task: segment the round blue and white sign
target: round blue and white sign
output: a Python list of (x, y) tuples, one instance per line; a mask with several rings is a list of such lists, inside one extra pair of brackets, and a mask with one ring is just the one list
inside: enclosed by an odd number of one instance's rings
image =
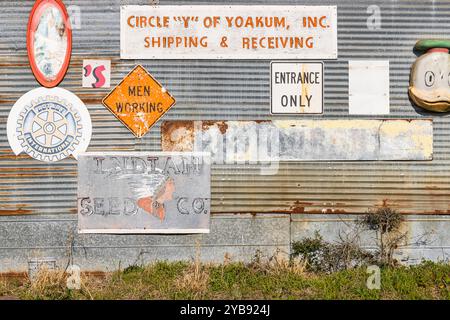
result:
[(33, 158), (41, 161), (52, 162), (61, 160), (72, 155), (77, 158), (78, 153), (86, 151), (90, 141), (92, 132), (92, 126), (89, 113), (83, 102), (74, 94), (62, 88), (37, 88), (26, 93), (15, 103), (8, 117), (7, 128), (8, 140), (13, 152), (17, 155), (24, 151)]

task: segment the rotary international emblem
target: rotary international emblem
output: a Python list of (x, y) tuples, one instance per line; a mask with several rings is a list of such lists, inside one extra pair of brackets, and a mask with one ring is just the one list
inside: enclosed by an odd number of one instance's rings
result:
[(38, 160), (48, 162), (59, 161), (72, 155), (76, 158), (77, 154), (86, 150), (91, 138), (91, 120), (86, 107), (80, 99), (69, 91), (59, 88), (48, 89), (44, 88), (38, 88), (27, 93), (18, 100), (12, 109), (8, 118), (8, 139), (12, 149), (16, 155), (23, 151)]

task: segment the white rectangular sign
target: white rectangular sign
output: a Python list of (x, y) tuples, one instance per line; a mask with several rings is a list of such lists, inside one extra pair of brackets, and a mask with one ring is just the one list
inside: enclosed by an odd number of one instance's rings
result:
[(390, 88), (389, 73), (389, 60), (364, 60), (360, 61), (349, 61), (349, 115), (388, 115), (390, 111), (390, 98), (389, 92)]
[(337, 59), (337, 13), (336, 6), (271, 6), (237, 5), (230, 6), (214, 5), (141, 6), (132, 5), (121, 7), (121, 59), (269, 59), (273, 58), (284, 59)]
[(271, 114), (320, 114), (323, 110), (323, 64), (320, 62), (301, 62), (273, 61), (271, 64)]

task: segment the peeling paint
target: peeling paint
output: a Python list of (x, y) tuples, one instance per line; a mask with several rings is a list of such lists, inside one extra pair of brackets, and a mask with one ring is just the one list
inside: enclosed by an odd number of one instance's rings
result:
[[(249, 162), (268, 160), (273, 161), (324, 161), (339, 160), (343, 161), (366, 160), (432, 160), (433, 146), (433, 129), (431, 120), (413, 119), (403, 119), (399, 120), (278, 120), (270, 122), (242, 121), (221, 121), (165, 122), (162, 128), (163, 151), (208, 151), (212, 153), (214, 163), (218, 164), (222, 163)], [(261, 152), (262, 147), (266, 153)], [(176, 127), (177, 131), (172, 130)]]
[(194, 142), (194, 123), (191, 121), (182, 121), (172, 122), (164, 121), (161, 126), (161, 130), (167, 134), (161, 135), (162, 141), (162, 146), (163, 150), (183, 151), (188, 150), (192, 150)]

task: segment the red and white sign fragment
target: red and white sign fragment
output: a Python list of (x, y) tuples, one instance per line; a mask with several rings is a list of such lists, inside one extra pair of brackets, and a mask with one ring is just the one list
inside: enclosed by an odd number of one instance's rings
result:
[(111, 60), (83, 60), (83, 71), (82, 84), (83, 88), (109, 88), (110, 86), (111, 64)]

